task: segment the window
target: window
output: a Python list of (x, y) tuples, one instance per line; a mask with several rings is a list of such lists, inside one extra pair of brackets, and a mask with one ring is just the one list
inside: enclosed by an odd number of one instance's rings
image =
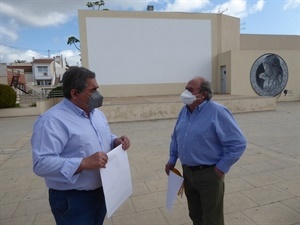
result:
[(39, 73), (46, 74), (48, 74), (48, 67), (46, 66), (38, 66), (37, 68)]
[(51, 80), (38, 80), (37, 83), (38, 86), (51, 86)]

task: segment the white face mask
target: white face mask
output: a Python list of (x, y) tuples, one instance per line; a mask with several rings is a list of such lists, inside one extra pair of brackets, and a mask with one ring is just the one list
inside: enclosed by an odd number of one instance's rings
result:
[(181, 100), (184, 104), (189, 105), (191, 104), (196, 100), (196, 96), (191, 93), (190, 91), (186, 90), (180, 95)]

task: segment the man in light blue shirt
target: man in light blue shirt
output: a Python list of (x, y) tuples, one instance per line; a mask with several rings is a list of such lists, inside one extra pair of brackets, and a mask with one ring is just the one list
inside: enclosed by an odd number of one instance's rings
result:
[(34, 125), (31, 141), (32, 146), (33, 168), (35, 174), (44, 178), (49, 191), (49, 200), (52, 212), (58, 225), (66, 224), (93, 225), (102, 225), (106, 213), (106, 209), (99, 168), (105, 168), (108, 158), (106, 153), (118, 145), (122, 144), (123, 149), (127, 150), (130, 146), (130, 142), (127, 136), (118, 137), (111, 133), (108, 122), (104, 114), (98, 109), (102, 104), (103, 98), (101, 94), (97, 91), (98, 87), (95, 77), (95, 73), (82, 67), (78, 67), (66, 71), (63, 77), (63, 87), (64, 99), (38, 118)]
[(171, 139), (170, 148), (170, 157), (165, 169), (167, 174), (173, 169), (179, 157), (183, 167), (184, 187), (188, 202), (189, 213), (194, 225), (224, 225), (223, 199), (224, 197), (224, 174), (228, 172), (233, 164), (241, 157), (246, 148), (246, 139), (240, 129), (235, 119), (227, 108), (211, 100), (212, 96), (212, 92), (208, 81), (201, 77), (195, 77), (187, 83), (186, 90), (180, 95), (181, 99), (185, 105), (179, 113)]

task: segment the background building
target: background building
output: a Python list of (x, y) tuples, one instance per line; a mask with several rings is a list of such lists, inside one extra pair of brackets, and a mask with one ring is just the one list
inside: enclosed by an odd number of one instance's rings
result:
[(251, 96), (274, 96), (280, 101), (289, 101), (300, 100), (300, 63), (300, 36), (270, 35), (240, 35), (240, 19), (220, 14), (162, 12), (88, 11), (79, 11), (82, 65), (96, 72), (101, 91), (106, 97), (135, 96), (164, 95), (180, 94), (189, 79), (198, 75), (206, 77), (211, 83), (215, 93)]

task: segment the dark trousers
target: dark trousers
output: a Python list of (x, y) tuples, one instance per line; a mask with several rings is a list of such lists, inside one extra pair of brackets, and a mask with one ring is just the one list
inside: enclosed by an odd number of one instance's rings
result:
[(106, 214), (106, 208), (103, 190), (102, 187), (92, 191), (81, 191), (73, 190), (61, 191), (49, 189), (49, 200), (51, 208), (53, 214), (57, 225), (102, 225)]
[(189, 215), (194, 225), (224, 225), (223, 198), (224, 200), (224, 179), (220, 177), (214, 170), (214, 166), (208, 168), (202, 169), (192, 169), (186, 166), (183, 166), (184, 188), (188, 203)]

